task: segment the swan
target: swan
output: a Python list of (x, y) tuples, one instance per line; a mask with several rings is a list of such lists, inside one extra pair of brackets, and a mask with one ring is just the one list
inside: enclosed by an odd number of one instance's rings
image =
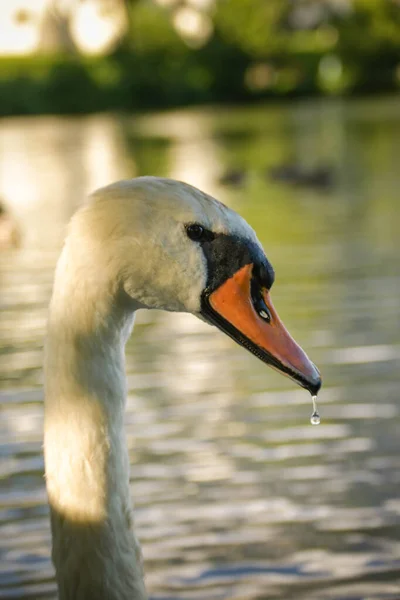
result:
[(20, 244), (20, 232), (14, 219), (8, 211), (0, 197), (0, 249), (17, 248)]
[(124, 346), (132, 330), (135, 312), (141, 308), (189, 312), (217, 327), (263, 361), (315, 394), (322, 384), (319, 371), (288, 333), (273, 306), (269, 292), (274, 280), (274, 272), (254, 232), (242, 217), (210, 196), (185, 183), (154, 177), (142, 177), (115, 183), (96, 191), (72, 218), (61, 255), (57, 264), (49, 311), (45, 358), (45, 405), (44, 438), (45, 472), (52, 531), (52, 554), (60, 600), (146, 600), (146, 596), (139, 543), (135, 537), (129, 490), (129, 461), (123, 426), (126, 387), (124, 367)]

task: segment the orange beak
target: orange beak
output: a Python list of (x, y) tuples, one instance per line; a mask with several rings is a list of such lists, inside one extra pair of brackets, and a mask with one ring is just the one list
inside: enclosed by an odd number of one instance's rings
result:
[(259, 302), (255, 302), (252, 288), (253, 264), (249, 264), (244, 266), (215, 290), (203, 295), (203, 313), (205, 317), (239, 343), (275, 369), (291, 378), (303, 387), (309, 390), (311, 394), (316, 395), (321, 387), (321, 378), (318, 370), (298, 344), (292, 338), (280, 319), (272, 303), (269, 291), (265, 288), (259, 288)]

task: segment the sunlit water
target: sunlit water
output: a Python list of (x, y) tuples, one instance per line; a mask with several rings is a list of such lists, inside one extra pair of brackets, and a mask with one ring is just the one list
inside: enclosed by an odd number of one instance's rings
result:
[[(41, 363), (44, 331), (54, 266), (69, 217), (90, 190), (113, 180), (143, 174), (171, 176), (196, 184), (241, 212), (256, 229), (276, 272), (273, 301), (288, 328), (323, 372), (324, 385), (317, 399), (323, 419), (319, 428), (310, 425), (310, 396), (215, 330), (190, 316), (151, 312), (141, 313), (127, 348), (128, 396), (126, 422), (130, 452), (137, 532), (142, 543), (149, 593), (154, 600), (192, 599), (217, 600), (396, 600), (400, 599), (400, 340), (399, 209), (400, 104), (398, 100), (302, 103), (283, 108), (205, 109), (136, 118), (95, 117), (70, 119), (13, 119), (0, 121), (0, 194), (13, 212), (21, 234), (21, 248), (0, 251), (0, 449), (1, 457), (0, 522), (0, 598), (56, 598), (50, 554), (50, 534), (43, 476), (42, 442), (43, 400)], [(324, 164), (333, 170), (330, 189), (272, 181), (269, 169), (287, 163), (310, 168)], [(225, 186), (218, 181), (229, 169), (242, 170), (239, 185)]]

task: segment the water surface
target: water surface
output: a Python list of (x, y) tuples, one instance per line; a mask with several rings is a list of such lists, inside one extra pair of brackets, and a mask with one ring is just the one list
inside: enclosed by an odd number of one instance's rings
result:
[[(399, 216), (400, 100), (300, 103), (284, 107), (212, 108), (138, 117), (35, 118), (7, 119), (0, 122), (0, 194), (14, 215), (22, 236), (20, 249), (0, 250), (0, 476), (0, 598), (56, 598), (50, 555), (50, 534), (43, 476), (42, 443), (43, 400), (41, 362), (46, 315), (54, 268), (68, 219), (89, 191), (116, 179), (146, 174), (171, 176), (199, 186), (239, 211), (255, 228), (277, 273), (272, 298), (287, 327), (321, 369), (325, 385), (318, 399), (322, 425), (310, 426), (311, 397), (215, 330), (191, 316), (142, 311), (127, 347), (128, 402), (126, 416), (137, 532), (142, 544), (149, 592), (153, 600), (317, 600), (398, 600), (400, 596), (400, 445)], [(270, 170), (281, 165), (311, 170), (328, 166), (332, 185), (321, 187), (273, 180)], [(233, 170), (240, 173), (238, 185), (222, 185), (220, 178)]]

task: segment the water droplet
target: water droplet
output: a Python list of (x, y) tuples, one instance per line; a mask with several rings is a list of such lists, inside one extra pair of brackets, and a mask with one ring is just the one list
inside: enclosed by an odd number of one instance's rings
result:
[(311, 424), (315, 425), (319, 425), (320, 423), (320, 416), (318, 412), (316, 411), (312, 413), (310, 420)]
[(317, 398), (317, 396), (315, 395), (313, 396), (312, 397), (313, 407), (313, 411), (310, 420), (311, 424), (315, 425), (319, 425), (320, 423), (320, 416), (318, 411), (316, 402)]

